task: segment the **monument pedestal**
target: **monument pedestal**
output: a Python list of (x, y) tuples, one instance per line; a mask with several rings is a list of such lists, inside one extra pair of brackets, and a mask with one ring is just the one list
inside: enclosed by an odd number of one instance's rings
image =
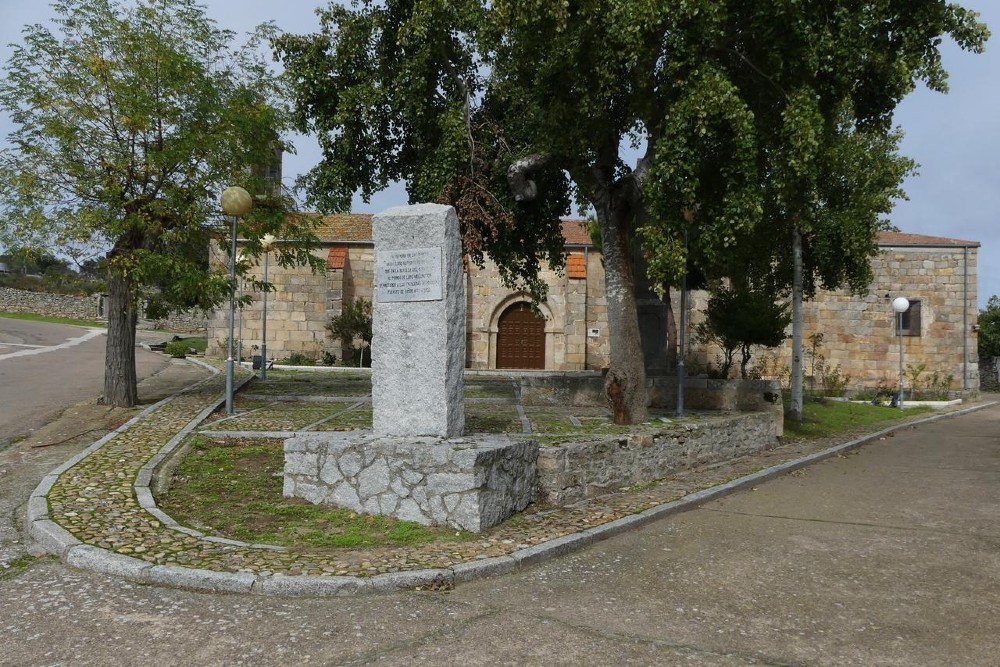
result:
[(475, 438), (389, 437), (373, 435), (370, 431), (342, 433), (303, 433), (285, 441), (284, 496), (301, 498), (317, 504), (330, 504), (368, 514), (379, 514), (429, 525), (445, 525), (477, 532), (493, 526), (530, 504), (535, 492), (538, 445), (532, 442), (513, 442), (505, 436), (483, 436)]
[(386, 515), (430, 525), (447, 525), (477, 532), (494, 525), (531, 502), (535, 491), (537, 444), (513, 442), (502, 436), (463, 438), (466, 318), (461, 236), (455, 210), (447, 206), (424, 204), (390, 209), (373, 219), (376, 267), (373, 312), (372, 368), (373, 431), (342, 434), (303, 434), (285, 441), (284, 495), (349, 508), (358, 512)]

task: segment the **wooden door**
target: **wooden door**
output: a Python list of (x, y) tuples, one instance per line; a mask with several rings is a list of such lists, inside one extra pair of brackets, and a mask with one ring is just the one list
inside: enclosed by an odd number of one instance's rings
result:
[(500, 317), (498, 325), (496, 368), (545, 369), (545, 320), (531, 311), (528, 304), (522, 302), (509, 307)]

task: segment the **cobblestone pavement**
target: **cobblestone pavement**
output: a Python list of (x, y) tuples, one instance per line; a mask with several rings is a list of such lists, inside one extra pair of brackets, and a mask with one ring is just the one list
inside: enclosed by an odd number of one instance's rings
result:
[[(295, 552), (265, 545), (250, 545), (206, 535), (174, 524), (142, 504), (136, 494), (136, 479), (150, 460), (185, 427), (192, 428), (219, 403), (224, 378), (219, 374), (159, 405), (129, 427), (111, 435), (105, 443), (59, 476), (48, 492), (49, 517), (83, 543), (159, 566), (175, 566), (228, 573), (245, 573), (263, 578), (273, 575), (370, 576), (388, 573), (442, 568), (509, 555), (633, 515), (745, 475), (828, 448), (834, 441), (786, 444), (760, 454), (709, 467), (677, 473), (659, 483), (615, 493), (565, 507), (536, 507), (470, 541), (438, 542), (415, 546), (333, 550), (314, 553)], [(204, 426), (218, 431), (225, 428), (279, 431), (314, 423), (339, 406), (300, 408), (295, 420), (274, 406), (273, 397), (262, 397), (261, 405), (237, 419), (209, 422)], [(370, 405), (358, 400), (343, 405), (370, 411)], [(276, 382), (273, 391), (290, 391)]]

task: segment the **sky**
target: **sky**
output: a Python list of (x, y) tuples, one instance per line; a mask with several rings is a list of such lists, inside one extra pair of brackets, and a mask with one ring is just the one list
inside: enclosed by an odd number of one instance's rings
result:
[[(897, 110), (895, 121), (905, 131), (901, 152), (919, 163), (919, 173), (903, 183), (910, 200), (899, 201), (890, 218), (901, 231), (980, 242), (978, 287), (979, 305), (984, 306), (990, 295), (1000, 295), (1000, 189), (1000, 4), (994, 0), (961, 0), (963, 6), (978, 11), (994, 34), (983, 55), (967, 54), (948, 41), (942, 48), (945, 66), (949, 73), (950, 92), (945, 95), (920, 88), (905, 99)], [(284, 32), (311, 33), (319, 27), (314, 8), (324, 5), (316, 0), (287, 0), (281, 4), (270, 0), (203, 0), (210, 16), (222, 27), (244, 34), (260, 23), (273, 20)], [(21, 28), (28, 23), (47, 23), (54, 13), (48, 3), (39, 0), (0, 0), (0, 59), (7, 60), (11, 43), (21, 42)], [(307, 172), (320, 158), (315, 140), (301, 136), (292, 138), (298, 154), (285, 156), (284, 178), (290, 186), (297, 174)], [(405, 191), (398, 185), (376, 195), (369, 204), (355, 200), (355, 212), (374, 212), (406, 203)], [(5, 138), (12, 128), (9, 118), (0, 113), (0, 146), (6, 146)]]

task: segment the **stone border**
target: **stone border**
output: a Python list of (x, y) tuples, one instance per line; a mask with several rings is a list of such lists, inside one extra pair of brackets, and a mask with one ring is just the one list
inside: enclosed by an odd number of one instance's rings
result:
[[(799, 469), (846, 451), (850, 451), (903, 426), (914, 426), (963, 415), (997, 405), (996, 401), (889, 427), (836, 446), (771, 467), (604, 524), (522, 549), (508, 555), (460, 563), (447, 568), (416, 570), (381, 574), (370, 577), (302, 575), (258, 575), (154, 564), (83, 543), (49, 518), (47, 494), (61, 474), (154, 410), (213, 377), (209, 376), (147, 408), (124, 424), (46, 475), (29, 497), (27, 516), (28, 532), (46, 551), (56, 554), (69, 566), (118, 577), (135, 583), (165, 586), (205, 592), (245, 593), (289, 597), (319, 597), (383, 593), (417, 589), (440, 590), (477, 579), (509, 574), (564, 555), (659, 519), (695, 508), (707, 502)], [(204, 535), (179, 525), (156, 507), (148, 486), (141, 487), (135, 483), (136, 493), (140, 500), (147, 496), (153, 510), (170, 521), (175, 530), (212, 542), (245, 546), (242, 542)], [(220, 399), (189, 424), (143, 467), (140, 477), (156, 468), (150, 462), (175, 446), (225, 399)], [(256, 548), (275, 549), (274, 545), (245, 545)], [(218, 370), (197, 360), (192, 361), (211, 369), (217, 374)]]

